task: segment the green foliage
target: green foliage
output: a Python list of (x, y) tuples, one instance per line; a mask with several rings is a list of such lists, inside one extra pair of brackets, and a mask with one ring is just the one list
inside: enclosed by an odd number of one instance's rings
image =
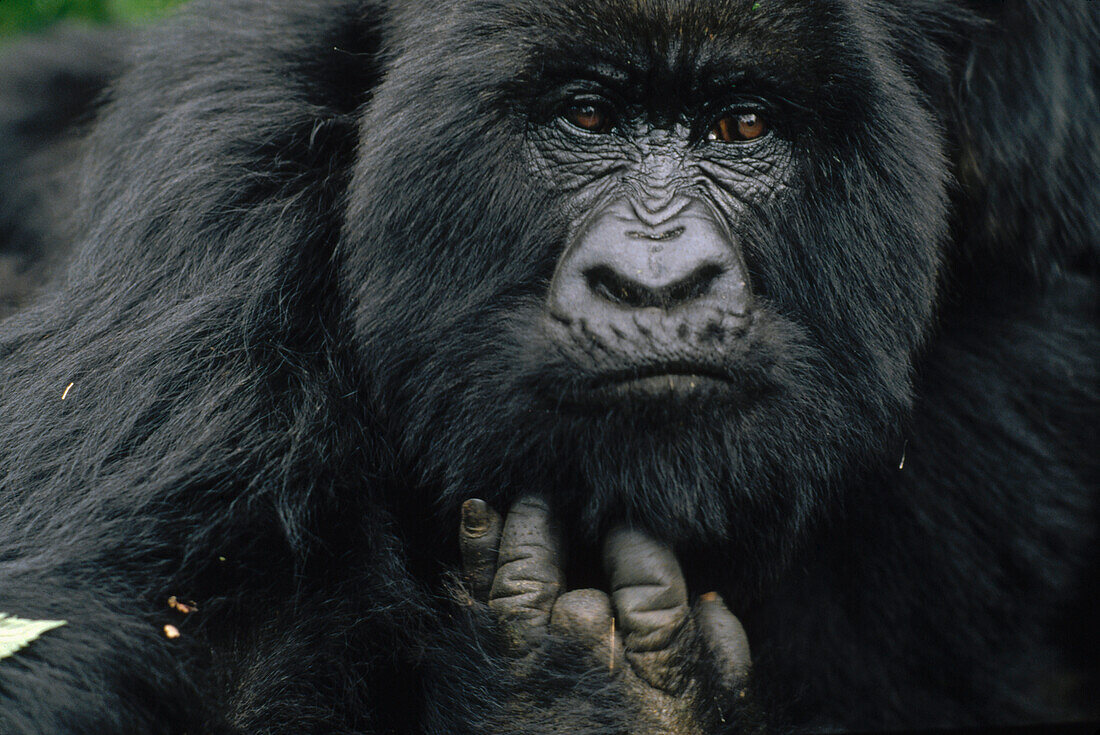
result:
[(47, 632), (66, 624), (66, 621), (35, 621), (16, 618), (0, 612), (0, 659), (9, 657)]
[(181, 2), (181, 0), (0, 0), (0, 36), (9, 36), (16, 33), (40, 30), (55, 22), (65, 19), (102, 23), (107, 22), (130, 21), (163, 11)]

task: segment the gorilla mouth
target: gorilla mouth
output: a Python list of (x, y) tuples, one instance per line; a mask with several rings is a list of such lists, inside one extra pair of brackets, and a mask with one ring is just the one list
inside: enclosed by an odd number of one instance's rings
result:
[(594, 397), (615, 400), (644, 398), (657, 399), (673, 399), (733, 392), (738, 388), (732, 376), (710, 365), (690, 363), (667, 363), (626, 370), (614, 371), (600, 375), (592, 381), (588, 393)]
[(622, 408), (651, 406), (672, 409), (677, 407), (706, 406), (736, 404), (743, 407), (761, 397), (768, 389), (752, 374), (728, 371), (713, 364), (690, 362), (666, 362), (603, 372), (570, 389), (564, 402), (575, 407), (596, 406)]
[(534, 357), (535, 370), (531, 375), (533, 388), (552, 406), (582, 409), (597, 407), (629, 410), (633, 406), (645, 412), (651, 407), (669, 409), (751, 403), (767, 391), (772, 381), (767, 362), (754, 350), (752, 336), (760, 320), (740, 313), (706, 321), (702, 328), (695, 324), (695, 335), (682, 328), (684, 322), (665, 317), (652, 321), (636, 315), (632, 322), (563, 324), (547, 317), (541, 322), (547, 338), (545, 352)]

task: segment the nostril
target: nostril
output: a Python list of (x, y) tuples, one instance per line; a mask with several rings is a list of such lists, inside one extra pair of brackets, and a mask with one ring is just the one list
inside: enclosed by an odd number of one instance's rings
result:
[(604, 265), (588, 268), (584, 274), (587, 284), (592, 291), (605, 300), (614, 304), (637, 308), (642, 308), (653, 305), (653, 294), (645, 287), (619, 274), (609, 267)]
[(610, 303), (631, 308), (658, 308), (667, 310), (707, 295), (724, 272), (722, 267), (716, 264), (708, 264), (697, 268), (684, 278), (669, 284), (658, 287), (651, 287), (628, 278), (606, 265), (594, 266), (585, 270), (584, 276), (590, 290), (597, 295)]
[(711, 291), (714, 284), (722, 274), (724, 270), (717, 264), (707, 264), (695, 270), (685, 278), (662, 289), (666, 294), (664, 298), (669, 307), (701, 298)]

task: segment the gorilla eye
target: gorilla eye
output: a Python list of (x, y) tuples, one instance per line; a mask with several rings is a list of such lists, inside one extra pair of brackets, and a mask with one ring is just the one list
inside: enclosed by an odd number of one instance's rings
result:
[(714, 124), (708, 133), (707, 139), (711, 141), (719, 141), (727, 143), (751, 141), (759, 138), (768, 132), (768, 125), (762, 116), (753, 112), (743, 112), (723, 116)]
[(606, 133), (610, 131), (612, 124), (612, 115), (604, 106), (591, 102), (575, 104), (568, 108), (564, 117), (570, 124), (585, 131), (595, 133)]

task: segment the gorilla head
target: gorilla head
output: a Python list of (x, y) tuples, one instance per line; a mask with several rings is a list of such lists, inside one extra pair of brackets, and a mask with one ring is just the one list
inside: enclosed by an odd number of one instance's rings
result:
[(945, 223), (946, 170), (936, 115), (875, 29), (874, 11), (842, 2), (623, 2), (583, 10), (564, 4), (464, 2), (438, 31), (415, 30), (438, 19), (406, 18), (408, 39), (367, 107), (342, 250), (356, 340), (374, 403), (405, 463), (453, 498), (545, 491), (592, 538), (613, 518), (627, 518), (666, 538), (750, 552), (762, 572), (776, 567), (837, 476), (886, 444), (896, 462), (893, 425), (910, 400), (910, 364), (930, 321)]
[[(1095, 670), (1095, 625), (1061, 626), (1059, 616), (1095, 555), (1096, 263), (1095, 75), (1100, 19), (1090, 3), (927, 0), (310, 0), (196, 0), (175, 20), (142, 36), (89, 132), (79, 178), (78, 252), (64, 282), (0, 324), (0, 612), (26, 620), (69, 621), (0, 666), (0, 732), (131, 732), (639, 733), (641, 719), (679, 719), (672, 732), (750, 732), (759, 715), (801, 727), (879, 729), (1036, 720), (1064, 647)], [(617, 650), (649, 660), (616, 666)]]

